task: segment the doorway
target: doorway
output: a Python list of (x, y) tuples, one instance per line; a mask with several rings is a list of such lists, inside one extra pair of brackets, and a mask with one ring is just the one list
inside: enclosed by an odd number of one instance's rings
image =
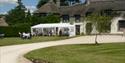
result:
[(75, 28), (76, 26), (76, 35), (80, 35), (80, 25), (76, 25)]

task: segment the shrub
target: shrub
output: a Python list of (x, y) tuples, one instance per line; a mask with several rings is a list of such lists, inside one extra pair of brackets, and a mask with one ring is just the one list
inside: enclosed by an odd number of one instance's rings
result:
[(5, 34), (5, 37), (16, 37), (20, 35), (17, 33), (22, 32), (30, 32), (30, 27), (28, 26), (21, 26), (19, 27), (0, 27), (0, 32)]
[(92, 31), (92, 23), (87, 23), (86, 26), (86, 34), (90, 35)]

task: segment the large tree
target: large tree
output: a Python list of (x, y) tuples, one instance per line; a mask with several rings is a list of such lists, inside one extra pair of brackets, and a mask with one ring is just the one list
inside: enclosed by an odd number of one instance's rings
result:
[(112, 18), (111, 16), (103, 15), (102, 15), (98, 12), (99, 13), (96, 12), (86, 17), (86, 21), (88, 21), (92, 22), (92, 25), (93, 23), (97, 31), (96, 34), (95, 40), (95, 44), (98, 44), (97, 39), (97, 33), (100, 33), (98, 34), (103, 33), (104, 33), (109, 31), (110, 25), (111, 22), (110, 22)]
[(25, 7), (22, 3), (21, 0), (18, 0), (17, 4), (18, 4), (15, 8), (9, 11), (7, 16), (6, 17), (6, 21), (11, 25), (15, 25), (19, 23), (25, 23), (25, 12), (26, 8)]
[(72, 4), (70, 3), (75, 3), (73, 4), (78, 3), (81, 1), (79, 0), (60, 0), (62, 6), (68, 6)]
[(37, 3), (37, 8), (39, 8), (43, 5), (49, 1), (50, 0), (39, 0), (38, 5)]
[[(37, 8), (41, 8), (40, 7), (50, 1), (48, 0), (39, 0), (38, 5), (37, 3)], [(52, 0), (55, 2), (56, 4), (56, 0)]]
[(59, 16), (51, 14), (47, 15), (49, 16), (39, 16), (33, 15), (32, 17), (32, 21), (33, 21), (32, 25), (36, 25), (42, 23), (59, 23), (60, 21), (60, 20)]
[(29, 9), (27, 13), (26, 12), (26, 17), (25, 21), (30, 24), (28, 25), (31, 25), (33, 22), (33, 18)]
[[(68, 3), (74, 2), (79, 3), (81, 1), (79, 0), (60, 0), (62, 6), (63, 5), (71, 5)], [(47, 3), (49, 0), (39, 0), (38, 5), (37, 3), (37, 8), (39, 8), (43, 5)], [(53, 0), (54, 2), (55, 4), (57, 0)]]

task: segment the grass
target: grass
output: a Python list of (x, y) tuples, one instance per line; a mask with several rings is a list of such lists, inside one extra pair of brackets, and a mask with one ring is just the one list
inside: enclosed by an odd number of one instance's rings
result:
[(36, 59), (40, 61), (47, 61), (51, 63), (125, 63), (125, 43), (117, 43), (113, 44), (109, 44), (93, 45), (66, 45), (60, 46), (50, 47), (42, 49), (35, 50), (25, 55), (25, 57), (33, 61), (33, 59)]
[(13, 37), (0, 39), (0, 46), (14, 45), (21, 44), (34, 43), (48, 41), (53, 41), (58, 40), (67, 39), (69, 37), (57, 37), (59, 36), (52, 37), (48, 37), (43, 36), (39, 37), (34, 37), (31, 39), (22, 39), (18, 37)]

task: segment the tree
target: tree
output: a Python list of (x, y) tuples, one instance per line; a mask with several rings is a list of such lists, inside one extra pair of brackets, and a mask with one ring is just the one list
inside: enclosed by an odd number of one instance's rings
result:
[(22, 3), (21, 0), (18, 0), (17, 4), (18, 2), (18, 4), (15, 8), (9, 11), (6, 17), (6, 21), (11, 25), (15, 25), (19, 23), (25, 23), (25, 12), (26, 8), (25, 7)]
[(23, 0), (18, 0), (17, 4), (18, 2), (18, 6), (15, 8), (25, 11), (26, 9), (22, 2), (21, 1)]
[(26, 14), (26, 19), (25, 19), (28, 24), (29, 22), (30, 26), (33, 22), (32, 17), (30, 10), (28, 10), (28, 12)]
[[(88, 21), (91, 21), (94, 25), (96, 29), (99, 33), (100, 34), (101, 33), (108, 32), (108, 29), (107, 28), (111, 26), (109, 26), (111, 22), (110, 22), (112, 18), (111, 16), (101, 15), (100, 13), (96, 13), (96, 12), (86, 17), (87, 22)], [(97, 33), (96, 31), (95, 44), (98, 44), (97, 39)]]
[(81, 1), (79, 0), (66, 0), (70, 2), (75, 2), (79, 3)]
[(51, 14), (47, 16), (43, 19), (45, 19), (45, 23), (59, 23), (60, 21), (60, 20), (59, 16)]
[(76, 4), (74, 3), (80, 3), (80, 0), (60, 0), (62, 6), (68, 6), (72, 4), (72, 3)]
[(39, 0), (38, 5), (37, 3), (37, 8), (39, 8), (43, 5), (49, 1), (50, 0)]
[(60, 20), (59, 16), (53, 14), (49, 14), (46, 16), (40, 16), (32, 15), (32, 25), (36, 25), (42, 23), (59, 23), (60, 21)]
[[(72, 3), (70, 2), (78, 3), (81, 1), (79, 0), (60, 0), (62, 6), (63, 5), (69, 5)], [(43, 5), (47, 3), (49, 0), (39, 0), (38, 5), (37, 3), (37, 8), (39, 8)], [(53, 1), (55, 4), (57, 0), (53, 0)], [(69, 4), (69, 3), (70, 3), (70, 4)]]
[[(40, 7), (50, 1), (48, 0), (39, 0), (38, 5), (37, 3), (37, 8), (41, 8)], [(56, 0), (54, 0), (52, 1), (56, 3)]]

